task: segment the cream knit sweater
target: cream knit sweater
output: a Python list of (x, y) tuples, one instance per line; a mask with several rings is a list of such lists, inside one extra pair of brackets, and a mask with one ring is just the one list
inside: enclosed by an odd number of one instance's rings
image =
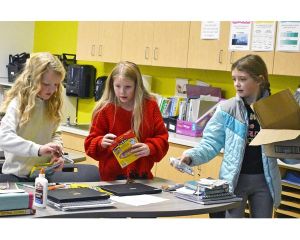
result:
[(32, 168), (35, 164), (49, 162), (50, 156), (38, 157), (38, 151), (40, 146), (50, 142), (54, 142), (62, 145), (62, 140), (55, 124), (48, 119), (46, 113), (45, 102), (41, 99), (37, 98), (35, 108), (29, 122), (20, 128), (18, 127), (19, 121), (18, 100), (15, 98), (10, 102), (5, 115), (1, 121), (0, 128), (0, 148), (4, 149), (5, 161), (2, 170), (3, 173), (8, 174), (13, 174), (21, 177), (28, 176)]

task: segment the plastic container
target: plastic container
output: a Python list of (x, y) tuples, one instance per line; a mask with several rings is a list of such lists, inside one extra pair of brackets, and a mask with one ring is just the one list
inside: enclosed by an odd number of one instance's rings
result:
[(48, 185), (48, 181), (45, 177), (45, 172), (44, 168), (42, 168), (39, 175), (35, 180), (35, 187), (34, 202), (34, 206), (42, 208), (45, 208), (47, 204)]

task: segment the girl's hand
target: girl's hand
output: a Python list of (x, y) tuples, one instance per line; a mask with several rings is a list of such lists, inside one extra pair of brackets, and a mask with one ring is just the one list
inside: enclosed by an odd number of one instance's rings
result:
[(62, 151), (62, 146), (59, 145), (59, 144), (51, 142), (41, 146), (38, 152), (39, 157), (40, 156), (49, 155), (57, 156), (57, 157), (61, 155)]
[(144, 143), (137, 143), (133, 145), (131, 149), (131, 153), (134, 154), (140, 158), (141, 157), (145, 157), (150, 155), (150, 149), (148, 145)]
[(181, 157), (180, 158), (180, 162), (182, 163), (186, 163), (184, 164), (190, 165), (192, 162), (191, 158), (183, 153)]
[(109, 133), (105, 135), (102, 140), (101, 145), (102, 148), (106, 148), (110, 146), (111, 146), (114, 141), (114, 140), (116, 137), (116, 135)]
[(55, 164), (59, 163), (60, 165), (53, 170), (55, 172), (62, 171), (62, 170), (64, 166), (64, 160), (60, 157), (53, 156), (50, 162), (51, 163)]

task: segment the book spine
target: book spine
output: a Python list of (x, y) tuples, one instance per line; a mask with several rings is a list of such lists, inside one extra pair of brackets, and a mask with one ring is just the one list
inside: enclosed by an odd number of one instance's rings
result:
[(11, 216), (28, 215), (32, 215), (36, 213), (36, 210), (31, 208), (32, 209), (24, 209), (12, 210), (8, 210), (0, 211), (0, 216)]
[(221, 199), (231, 197), (233, 196), (233, 193), (227, 192), (229, 193), (210, 194), (205, 195), (201, 196), (203, 195), (199, 195), (200, 199), (204, 200), (208, 199), (210, 200), (217, 199)]

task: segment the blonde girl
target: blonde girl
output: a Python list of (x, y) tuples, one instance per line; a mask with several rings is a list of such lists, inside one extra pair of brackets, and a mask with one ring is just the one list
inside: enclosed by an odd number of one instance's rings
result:
[[(85, 150), (87, 154), (99, 162), (99, 171), (102, 180), (111, 180), (131, 178), (138, 178), (149, 179), (153, 178), (151, 170), (155, 162), (160, 161), (166, 153), (168, 149), (168, 133), (165, 127), (157, 104), (154, 98), (148, 93), (143, 84), (141, 73), (137, 65), (131, 62), (125, 61), (117, 64), (108, 77), (103, 95), (95, 107), (92, 117), (92, 124), (90, 132), (85, 141)], [(116, 137), (128, 131), (133, 130), (139, 141), (133, 147), (131, 152), (139, 157), (138, 160), (124, 168), (121, 168), (114, 156), (110, 148)]]
[(62, 97), (62, 81), (65, 76), (65, 70), (58, 58), (49, 53), (43, 52), (32, 54), (27, 61), (23, 71), (17, 78), (13, 86), (8, 92), (5, 100), (1, 106), (1, 112), (5, 113), (0, 126), (0, 148), (4, 149), (5, 161), (2, 171), (6, 174), (11, 174), (25, 180), (35, 164), (40, 163), (59, 161), (62, 169), (63, 161), (58, 156), (62, 149), (62, 141), (59, 133), (57, 129), (61, 119)]

